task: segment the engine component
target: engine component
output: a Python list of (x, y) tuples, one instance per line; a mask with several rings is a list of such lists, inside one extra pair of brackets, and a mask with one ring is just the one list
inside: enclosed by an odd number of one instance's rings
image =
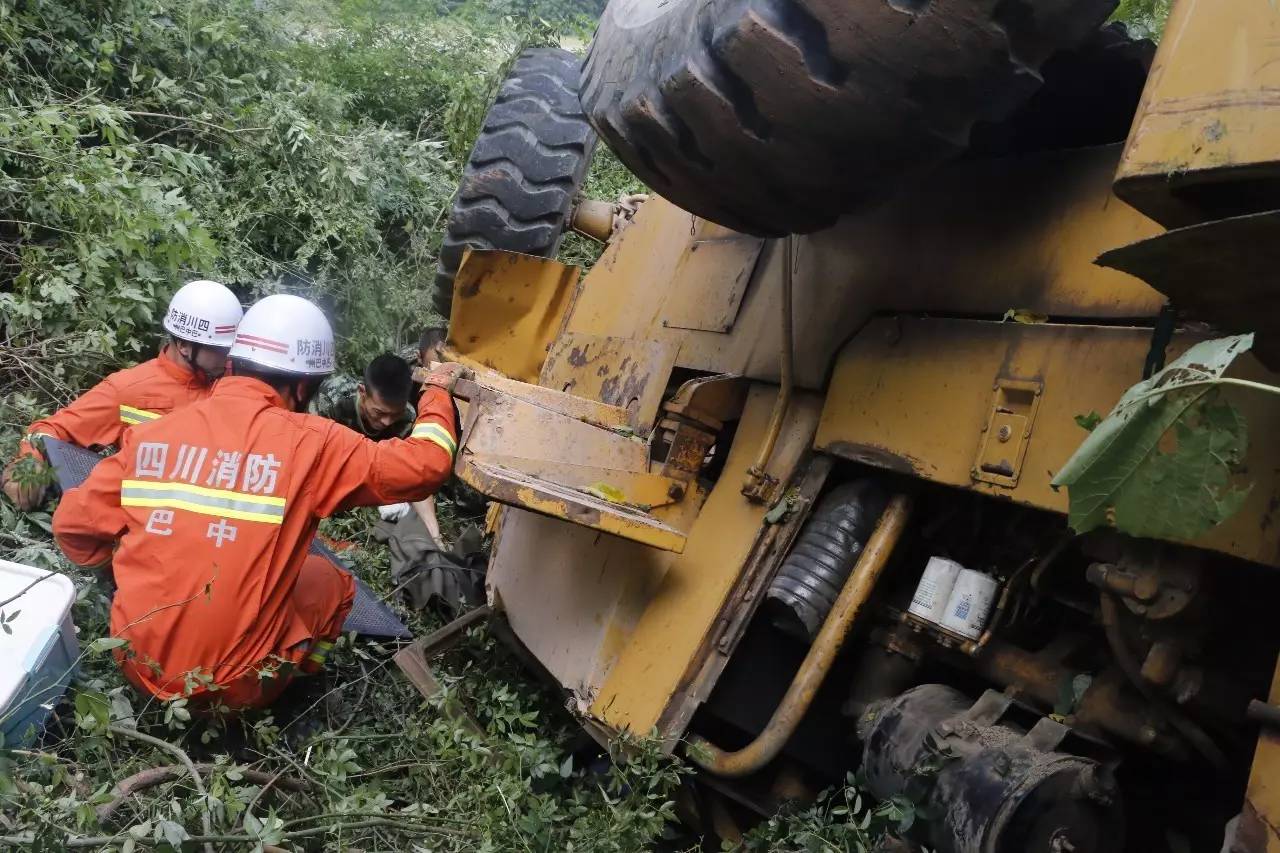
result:
[(1047, 853), (1072, 850), (1111, 853), (1123, 849), (1123, 815), (1116, 784), (1108, 768), (1092, 760), (1054, 751), (1067, 729), (1045, 717), (1029, 733), (999, 720), (1013, 700), (995, 691), (989, 691), (976, 703), (952, 687), (927, 683), (873, 706), (860, 721), (858, 733), (864, 744), (863, 767), (871, 792), (879, 798), (906, 796), (925, 804), (940, 817), (928, 824), (929, 845), (941, 853)]
[(758, 771), (777, 756), (794, 733), (811, 706), (856, 620), (865, 607), (903, 534), (911, 513), (911, 499), (899, 493), (889, 500), (856, 564), (773, 714), (754, 740), (736, 751), (727, 752), (699, 736), (691, 737), (689, 756), (694, 762), (718, 775), (726, 777), (742, 777)]
[[(1149, 708), (1140, 695), (1128, 687), (1127, 680), (1118, 670), (1110, 669), (1094, 675), (1092, 682), (1065, 719), (1077, 730), (1096, 736), (1107, 735), (1150, 749), (1175, 760), (1185, 760), (1187, 753), (1180, 740)], [(999, 640), (991, 642), (976, 658), (970, 659), (977, 673), (984, 678), (1045, 709), (1052, 709), (1059, 703), (1065, 685), (1071, 684), (1078, 673), (1054, 659), (1052, 654), (1035, 654)]]
[(935, 624), (941, 624), (947, 610), (947, 605), (959, 575), (963, 568), (960, 564), (942, 557), (936, 556), (930, 558), (914, 593), (909, 608), (911, 614)]
[(1180, 616), (1196, 600), (1200, 589), (1202, 572), (1199, 565), (1182, 554), (1171, 556), (1165, 553), (1165, 549), (1154, 548), (1144, 542), (1145, 547), (1133, 547), (1125, 550), (1116, 562), (1098, 561), (1089, 566), (1086, 576), (1090, 583), (1104, 591), (1118, 596), (1130, 612), (1149, 621), (1161, 621)]
[(874, 481), (861, 480), (838, 485), (821, 502), (805, 526), (768, 590), (767, 602), (772, 612), (772, 621), (781, 630), (798, 638), (812, 641), (825, 620), (885, 507), (888, 497)]
[(970, 639), (977, 639), (985, 626), (998, 588), (998, 583), (994, 578), (981, 572), (963, 568), (956, 579), (954, 588), (948, 600), (941, 624), (943, 628)]
[(842, 708), (843, 715), (856, 719), (860, 718), (872, 704), (897, 695), (918, 680), (915, 676), (926, 651), (916, 633), (904, 624), (900, 623), (888, 629), (877, 629), (872, 632), (871, 641), (860, 654), (855, 669), (848, 696)]

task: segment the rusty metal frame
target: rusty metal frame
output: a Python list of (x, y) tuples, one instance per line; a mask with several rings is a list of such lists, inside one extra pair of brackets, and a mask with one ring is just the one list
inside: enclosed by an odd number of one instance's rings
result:
[(745, 633), (748, 625), (765, 598), (764, 594), (811, 511), (833, 467), (834, 459), (822, 454), (813, 454), (793, 479), (795, 495), (790, 514), (777, 524), (765, 524), (757, 533), (755, 544), (736, 583), (727, 596), (713, 625), (690, 662), (677, 692), (658, 722), (657, 728), (665, 743), (672, 745), (682, 736), (698, 707), (706, 701)]
[[(486, 605), (471, 610), (439, 629), (400, 650), (393, 658), (397, 666), (425, 699), (432, 700), (441, 693), (442, 689), (430, 666), (430, 659), (456, 646), (471, 628), (490, 619), (495, 613), (494, 608)], [(483, 737), (484, 729), (469, 712), (455, 703), (446, 702), (444, 710), (449, 717), (472, 733)]]

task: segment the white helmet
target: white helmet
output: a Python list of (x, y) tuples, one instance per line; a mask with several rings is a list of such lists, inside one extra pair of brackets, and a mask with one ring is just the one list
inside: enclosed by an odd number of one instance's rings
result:
[(236, 296), (222, 284), (208, 280), (196, 280), (186, 284), (175, 293), (170, 302), (162, 326), (174, 337), (193, 342), (218, 347), (229, 347), (233, 343), (236, 329), (243, 315), (242, 309)]
[(280, 373), (303, 375), (326, 375), (334, 372), (335, 350), (332, 329), (323, 311), (306, 299), (291, 294), (275, 294), (262, 299), (249, 308), (240, 324), (228, 356), (234, 359), (241, 359)]

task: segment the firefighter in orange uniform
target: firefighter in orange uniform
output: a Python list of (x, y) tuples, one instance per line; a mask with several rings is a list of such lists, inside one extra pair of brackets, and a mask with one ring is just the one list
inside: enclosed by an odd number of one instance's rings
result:
[(209, 399), (130, 430), (120, 453), (100, 463), (82, 487), (68, 491), (54, 515), (55, 538), (69, 560), (86, 567), (112, 564), (117, 588), (111, 615), (111, 634), (129, 641), (116, 655), (127, 678), (138, 688), (161, 699), (190, 696), (193, 707), (223, 706), (233, 710), (270, 705), (294, 673), (319, 670), (353, 602), (353, 578), (307, 550), (321, 518), (351, 507), (423, 500), (449, 477), (457, 442), (451, 391), (456, 365), (440, 368), (421, 394), (415, 426), (406, 438), (374, 442), (331, 420), (303, 413), (312, 394), (334, 367), (334, 341), (328, 321), (314, 304), (293, 295), (274, 295), (261, 300), (246, 312), (231, 350), (232, 374), (220, 381)]
[(21, 482), (15, 468), (24, 457), (41, 458), (40, 441), (48, 436), (86, 448), (119, 444), (126, 429), (207, 397), (214, 381), (224, 372), (227, 354), (243, 312), (236, 296), (220, 283), (200, 279), (186, 284), (171, 298), (163, 325), (170, 338), (157, 357), (134, 367), (111, 374), (72, 403), (51, 416), (32, 424), (21, 444), (18, 458), (8, 466), (0, 479), (5, 494), (24, 512), (43, 503), (44, 487)]

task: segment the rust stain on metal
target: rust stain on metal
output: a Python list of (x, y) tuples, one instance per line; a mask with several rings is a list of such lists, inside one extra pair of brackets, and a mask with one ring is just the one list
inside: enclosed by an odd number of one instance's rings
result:
[(573, 394), (627, 410), (631, 427), (638, 432), (647, 432), (656, 418), (668, 377), (675, 361), (677, 348), (669, 343), (650, 340), (607, 337), (568, 332), (559, 337), (551, 347), (540, 381), (550, 388), (572, 390)]

